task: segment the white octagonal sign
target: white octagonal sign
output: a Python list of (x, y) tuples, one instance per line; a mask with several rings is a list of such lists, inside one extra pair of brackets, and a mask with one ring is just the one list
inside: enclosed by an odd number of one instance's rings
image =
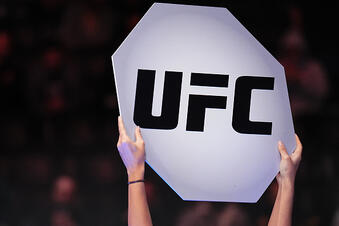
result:
[(295, 146), (294, 131), (283, 67), (276, 60), (237, 20), (228, 10), (224, 8), (155, 3), (148, 11), (114, 54), (112, 58), (120, 111), (128, 133), (132, 138), (135, 125), (139, 125), (146, 144), (146, 161), (168, 184), (184, 200), (226, 201), (239, 202), (256, 202), (275, 177), (279, 168), (280, 156), (277, 149), (277, 142), (282, 139), (290, 154)]

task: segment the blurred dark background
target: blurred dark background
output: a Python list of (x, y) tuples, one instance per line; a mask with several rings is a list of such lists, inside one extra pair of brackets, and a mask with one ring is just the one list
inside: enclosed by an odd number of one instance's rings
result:
[[(76, 226), (127, 225), (127, 195), (126, 174), (116, 149), (118, 109), (110, 57), (138, 21), (151, 5), (151, 1), (128, 0), (122, 1), (96, 0), (1, 0), (0, 6), (0, 226), (14, 225), (27, 226), (43, 225), (62, 226)], [(167, 1), (177, 3), (227, 7), (250, 32), (284, 65), (287, 77), (296, 132), (300, 135), (304, 148), (303, 160), (297, 176), (294, 212), (294, 225), (311, 226), (323, 225), (339, 226), (339, 202), (337, 153), (339, 145), (338, 64), (337, 6), (319, 2), (263, 1)], [(203, 225), (266, 225), (272, 208), (277, 188), (274, 182), (256, 204), (239, 204), (183, 202), (151, 169), (146, 168), (146, 185), (154, 225), (198, 226)]]

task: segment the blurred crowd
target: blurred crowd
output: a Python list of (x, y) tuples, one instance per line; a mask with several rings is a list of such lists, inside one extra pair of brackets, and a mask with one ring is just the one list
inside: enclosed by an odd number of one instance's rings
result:
[[(116, 151), (118, 110), (110, 56), (151, 5), (151, 1), (128, 0), (124, 1), (94, 0), (81, 1), (49, 0), (5, 0), (0, 2), (0, 202), (0, 226), (16, 225), (21, 226), (76, 226), (127, 225), (127, 195), (126, 174)], [(338, 167), (335, 163), (339, 144), (339, 116), (338, 95), (336, 83), (338, 69), (333, 69), (337, 60), (330, 47), (330, 39), (316, 45), (307, 41), (313, 38), (307, 15), (312, 14), (307, 7), (286, 4), (271, 5), (270, 12), (264, 7), (252, 4), (202, 1), (169, 1), (179, 3), (192, 3), (227, 7), (273, 54), (285, 68), (296, 132), (300, 135), (305, 151), (297, 179), (294, 215), (295, 225), (308, 226), (328, 225), (339, 226), (339, 202)], [(147, 168), (146, 187), (154, 225), (200, 226), (267, 225), (277, 190), (276, 183), (272, 184), (257, 204), (235, 204), (196, 202), (183, 202), (151, 169)], [(275, 18), (270, 24), (264, 17), (268, 15)]]

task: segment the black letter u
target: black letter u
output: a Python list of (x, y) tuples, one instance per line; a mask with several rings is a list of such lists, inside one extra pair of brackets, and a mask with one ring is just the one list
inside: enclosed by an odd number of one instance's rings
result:
[(165, 71), (165, 78), (163, 94), (162, 107), (161, 116), (152, 116), (152, 107), (154, 91), (155, 74), (156, 72), (155, 70), (151, 70), (139, 69), (138, 72), (136, 92), (134, 112), (134, 120), (135, 124), (143, 128), (162, 129), (173, 129), (177, 127), (178, 121), (180, 101), (182, 78), (182, 72)]

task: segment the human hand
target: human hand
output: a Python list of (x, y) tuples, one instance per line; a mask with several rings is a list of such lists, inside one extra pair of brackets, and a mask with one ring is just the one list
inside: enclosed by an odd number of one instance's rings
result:
[(135, 129), (135, 134), (136, 142), (132, 141), (128, 136), (121, 117), (120, 115), (118, 118), (119, 135), (119, 139), (117, 145), (118, 150), (122, 160), (127, 170), (128, 176), (128, 181), (140, 180), (144, 179), (145, 157), (145, 145), (142, 137), (140, 131), (140, 127), (137, 126)]
[(296, 139), (296, 148), (293, 153), (289, 155), (284, 144), (283, 144), (280, 140), (278, 144), (278, 149), (280, 153), (281, 157), (280, 167), (280, 171), (276, 177), (279, 185), (281, 185), (287, 181), (290, 185), (294, 185), (294, 182), (296, 174), (299, 164), (301, 160), (302, 150), (302, 145), (297, 135), (295, 135)]

